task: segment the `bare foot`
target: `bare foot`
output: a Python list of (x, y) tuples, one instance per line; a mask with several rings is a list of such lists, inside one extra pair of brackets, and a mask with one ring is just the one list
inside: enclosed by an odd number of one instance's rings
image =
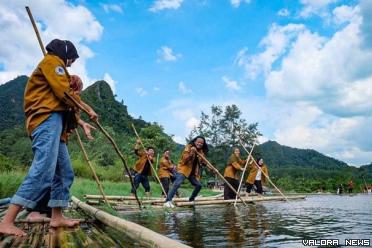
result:
[(10, 235), (21, 236), (25, 236), (26, 234), (25, 232), (18, 228), (12, 223), (0, 223), (0, 233)]
[(52, 218), (50, 224), (50, 226), (54, 228), (63, 227), (72, 227), (76, 226), (80, 224), (79, 220), (71, 219), (69, 219), (62, 217), (58, 218)]
[(31, 212), (27, 217), (26, 219), (30, 221), (31, 222), (35, 222), (42, 221), (46, 222), (50, 220), (50, 218), (46, 217), (46, 215), (45, 214), (41, 214), (38, 212)]

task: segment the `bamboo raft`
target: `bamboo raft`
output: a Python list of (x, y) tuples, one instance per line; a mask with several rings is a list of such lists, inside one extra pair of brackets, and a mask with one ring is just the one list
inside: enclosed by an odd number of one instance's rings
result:
[[(138, 224), (115, 217), (102, 210), (97, 209), (82, 202), (75, 197), (72, 197), (73, 204), (64, 214), (72, 218), (77, 218), (81, 220), (80, 226), (73, 228), (61, 228), (55, 229), (49, 228), (49, 220), (35, 221), (30, 221), (23, 219), (27, 215), (27, 211), (22, 211), (17, 217), (16, 225), (27, 232), (27, 236), (23, 237), (18, 237), (0, 234), (0, 247), (62, 247), (60, 248), (74, 247), (134, 247), (190, 247), (188, 246), (159, 234)], [(6, 207), (0, 210), (0, 218), (6, 213)]]

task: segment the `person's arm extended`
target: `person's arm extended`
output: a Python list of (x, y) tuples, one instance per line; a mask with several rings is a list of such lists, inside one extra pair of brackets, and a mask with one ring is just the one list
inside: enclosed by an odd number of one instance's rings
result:
[(92, 135), (91, 134), (91, 130), (96, 130), (96, 128), (91, 125), (90, 124), (85, 122), (81, 119), (80, 120), (79, 118), (78, 123), (83, 129), (85, 135), (89, 140), (93, 140), (94, 139)]

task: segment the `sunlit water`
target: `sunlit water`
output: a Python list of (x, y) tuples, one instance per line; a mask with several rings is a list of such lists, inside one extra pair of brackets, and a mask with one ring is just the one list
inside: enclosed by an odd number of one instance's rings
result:
[(166, 236), (180, 241), (193, 247), (303, 247), (301, 239), (340, 239), (340, 244), (344, 244), (344, 239), (372, 239), (372, 194), (367, 195), (342, 196), (334, 195), (324, 195), (308, 196), (306, 200), (296, 200), (289, 203), (281, 202), (263, 202), (245, 207), (240, 205), (237, 209), (232, 206), (224, 206), (220, 205), (195, 207), (171, 211), (155, 210), (124, 214), (123, 218), (136, 222)]

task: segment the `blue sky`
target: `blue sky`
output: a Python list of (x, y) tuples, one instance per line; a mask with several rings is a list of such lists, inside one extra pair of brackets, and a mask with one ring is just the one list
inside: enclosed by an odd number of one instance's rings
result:
[[(248, 122), (258, 122), (263, 137), (259, 141), (275, 140), (282, 144), (300, 148), (311, 148), (354, 165), (372, 163), (372, 144), (370, 140), (372, 119), (372, 66), (371, 19), (368, 14), (372, 9), (371, 1), (311, 0), (288, 1), (240, 0), (179, 0), (85, 1), (48, 0), (32, 1), (16, 0), (9, 4), (0, 3), (0, 27), (9, 35), (0, 38), (0, 42), (5, 45), (0, 48), (0, 84), (20, 74), (29, 74), (41, 56), (23, 8), (26, 3), (30, 6), (40, 27), (44, 42), (56, 37), (71, 39), (78, 47), (81, 57), (71, 69), (75, 73), (82, 76), (86, 86), (100, 79), (105, 79), (112, 87), (119, 101), (123, 100), (132, 115), (160, 123), (168, 134), (173, 134), (177, 142), (183, 142), (193, 126), (197, 124), (201, 111), (208, 112), (212, 104), (222, 105), (237, 104)], [(16, 55), (9, 52), (16, 49), (21, 51)], [(55, 13), (49, 9), (59, 9)]]

